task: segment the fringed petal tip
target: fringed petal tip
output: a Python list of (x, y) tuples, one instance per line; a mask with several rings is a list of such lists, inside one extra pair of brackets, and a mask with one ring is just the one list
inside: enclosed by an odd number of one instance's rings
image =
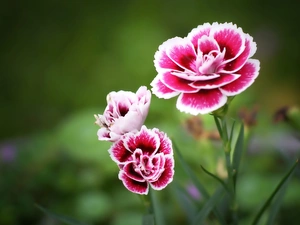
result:
[(259, 60), (253, 59), (249, 59), (243, 67), (237, 72), (241, 75), (239, 78), (232, 82), (228, 84), (221, 87), (220, 88), (221, 91), (224, 95), (229, 96), (234, 96), (239, 94), (246, 90), (246, 89), (252, 85), (259, 74), (260, 67), (260, 63)]
[(227, 97), (221, 93), (222, 92), (218, 89), (214, 89), (210, 90), (202, 90), (195, 94), (181, 94), (178, 99), (177, 101), (176, 108), (182, 112), (188, 113), (194, 115), (203, 114), (207, 114), (212, 112), (220, 108), (225, 105), (227, 101)]
[(152, 93), (158, 97), (158, 98), (169, 99), (178, 95), (179, 93), (169, 88), (164, 84), (161, 81), (159, 77), (159, 75), (157, 75), (153, 81), (151, 82), (152, 90), (151, 88)]

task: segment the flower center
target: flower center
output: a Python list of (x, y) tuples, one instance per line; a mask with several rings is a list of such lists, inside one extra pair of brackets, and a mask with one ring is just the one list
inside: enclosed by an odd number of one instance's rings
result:
[(129, 109), (127, 106), (121, 105), (119, 108), (120, 117), (121, 116), (123, 117), (128, 113)]
[(210, 75), (216, 73), (220, 70), (220, 67), (224, 59), (225, 53), (225, 47), (222, 53), (216, 50), (214, 50), (205, 55), (202, 54), (202, 53), (198, 55), (197, 60), (197, 64), (198, 72), (202, 75)]
[(138, 172), (139, 172), (145, 175), (149, 175), (154, 172), (154, 167), (152, 163), (151, 164), (150, 160), (148, 156), (142, 156), (138, 162), (136, 163), (135, 167), (135, 171)]

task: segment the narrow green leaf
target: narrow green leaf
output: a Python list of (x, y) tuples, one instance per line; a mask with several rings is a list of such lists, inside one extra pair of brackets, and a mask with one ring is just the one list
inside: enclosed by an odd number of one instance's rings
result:
[(283, 178), (277, 186), (276, 188), (267, 200), (264, 205), (263, 205), (258, 213), (255, 218), (252, 224), (255, 225), (258, 223), (261, 217), (264, 212), (268, 207), (270, 204), (272, 200), (276, 194), (281, 188), (285, 183), (296, 167), (296, 166), (298, 163), (298, 159), (297, 159), (293, 166), (292, 166), (288, 172)]
[(146, 214), (148, 215), (144, 215), (143, 218), (142, 225), (155, 225), (155, 222), (153, 214)]
[(228, 141), (228, 137), (227, 122), (227, 118), (225, 117), (224, 116), (221, 120), (222, 125), (221, 130), (222, 134), (221, 134), (223, 142), (223, 143), (227, 143)]
[[(210, 196), (207, 191), (200, 182), (197, 176), (183, 158), (179, 150), (173, 139), (172, 141), (173, 143), (173, 147), (178, 157), (178, 159), (183, 168), (186, 173), (190, 178), (203, 197), (208, 200), (209, 198), (210, 200)], [(226, 223), (224, 219), (220, 213), (215, 207), (213, 210), (214, 214), (220, 223), (221, 225), (225, 225)]]
[(182, 156), (180, 152), (178, 147), (177, 146), (173, 140), (173, 147), (176, 153), (177, 153), (178, 159), (184, 170), (191, 179), (192, 181), (200, 192), (204, 198), (208, 199), (209, 198), (209, 194), (208, 193), (201, 183), (200, 183), (198, 178), (189, 166), (185, 161)]
[(73, 218), (58, 214), (52, 212), (48, 210), (37, 204), (35, 206), (43, 212), (49, 216), (57, 220), (65, 223), (69, 225), (86, 225), (88, 224), (84, 223), (78, 221), (74, 219)]
[(173, 188), (176, 193), (176, 196), (182, 209), (183, 209), (185, 214), (190, 222), (191, 222), (195, 215), (198, 210), (199, 205), (200, 207), (200, 202), (192, 196), (190, 195), (192, 194), (188, 193), (187, 189), (178, 184), (179, 183), (174, 180), (172, 184)]
[(280, 208), (282, 202), (289, 182), (287, 181), (289, 181), (291, 177), (290, 175), (288, 179), (279, 191), (277, 195), (274, 199), (274, 203), (270, 206), (270, 211), (267, 223), (266, 225), (271, 225), (275, 224), (275, 222), (276, 216)]
[(218, 117), (216, 116), (214, 116), (215, 123), (216, 125), (221, 138), (222, 139), (223, 139), (222, 134), (222, 128)]
[(236, 183), (239, 167), (243, 152), (244, 146), (244, 127), (243, 123), (242, 123), (240, 128), (236, 143), (234, 149), (232, 162), (233, 176), (233, 182), (234, 188), (235, 190)]
[(150, 194), (152, 210), (154, 214), (155, 222), (156, 220), (156, 225), (162, 225), (166, 224), (164, 222), (163, 215), (163, 211), (160, 205), (155, 192), (154, 190), (150, 188), (149, 193)]
[(234, 119), (231, 129), (230, 136), (229, 137), (229, 141), (232, 142), (233, 135), (236, 121)]
[(205, 173), (206, 173), (220, 183), (228, 193), (230, 195), (232, 194), (230, 190), (224, 181), (218, 177), (207, 170), (201, 165), (201, 167)]
[[(196, 216), (192, 224), (193, 225), (201, 225), (205, 224), (204, 222), (207, 217), (211, 211), (215, 208), (216, 204), (220, 201), (224, 192), (224, 188), (223, 187), (219, 187), (211, 197), (205, 204)], [(225, 222), (224, 224), (226, 224)]]

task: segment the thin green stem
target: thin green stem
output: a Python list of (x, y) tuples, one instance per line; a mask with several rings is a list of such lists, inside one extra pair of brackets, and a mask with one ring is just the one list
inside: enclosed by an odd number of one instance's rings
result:
[(231, 191), (233, 191), (233, 178), (232, 180), (233, 174), (231, 162), (231, 143), (228, 136), (227, 123), (226, 117), (223, 117), (221, 120), (222, 127), (221, 128), (222, 136), (223, 148), (225, 155), (226, 166), (228, 175), (228, 184)]
[(230, 208), (232, 219), (232, 224), (234, 225), (238, 224), (237, 210), (236, 197), (235, 192), (234, 177), (231, 160), (231, 136), (229, 139), (228, 132), (227, 123), (227, 119), (225, 116), (220, 118), (221, 122), (221, 124), (217, 117), (215, 117), (216, 126), (217, 126), (220, 136), (222, 140), (222, 144), (225, 156), (226, 166), (228, 176), (227, 180), (228, 190), (229, 188), (231, 194), (229, 195), (230, 201)]
[(154, 190), (151, 188), (149, 188), (149, 192), (148, 195), (140, 195), (140, 197), (146, 209), (146, 212), (144, 216), (143, 217), (143, 225), (164, 225), (163, 212), (163, 211), (159, 203), (159, 201)]
[(154, 190), (150, 188), (149, 193), (151, 201), (152, 208), (155, 220), (155, 224), (158, 225), (165, 225), (164, 219), (163, 216), (163, 210), (159, 202), (159, 200), (156, 194), (157, 194)]
[(151, 200), (149, 196), (150, 195), (138, 195), (141, 200), (141, 201), (145, 208), (147, 214), (148, 213), (153, 213), (152, 207), (151, 204)]
[(142, 225), (155, 225), (155, 217), (154, 212), (153, 205), (151, 201), (151, 199), (149, 195), (139, 195), (140, 198), (145, 208), (145, 214), (143, 216), (142, 221)]

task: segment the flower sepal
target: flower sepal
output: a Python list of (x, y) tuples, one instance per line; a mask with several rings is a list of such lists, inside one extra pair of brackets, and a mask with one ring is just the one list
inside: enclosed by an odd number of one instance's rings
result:
[(210, 113), (210, 114), (219, 118), (224, 118), (227, 114), (229, 107), (229, 106), (231, 102), (235, 96), (230, 96), (232, 97), (228, 97), (228, 99), (225, 105), (218, 109)]

